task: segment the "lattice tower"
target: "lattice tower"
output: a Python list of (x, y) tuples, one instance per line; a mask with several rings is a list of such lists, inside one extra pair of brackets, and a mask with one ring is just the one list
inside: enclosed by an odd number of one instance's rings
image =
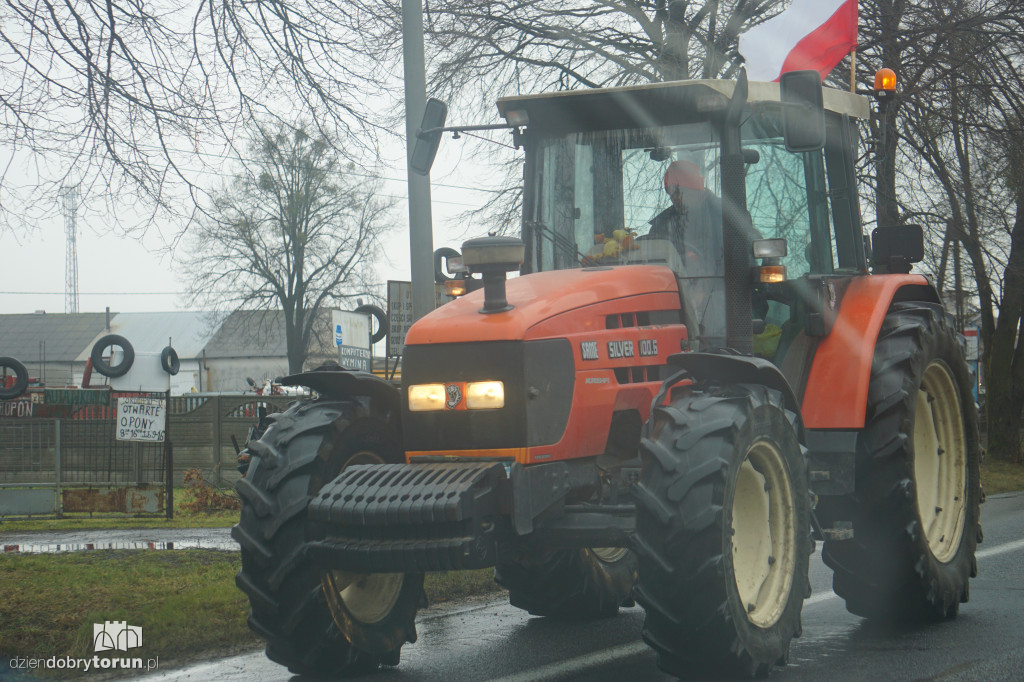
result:
[(77, 262), (77, 213), (80, 195), (79, 185), (64, 185), (60, 191), (61, 203), (65, 221), (66, 247), (65, 313), (79, 313), (78, 267)]

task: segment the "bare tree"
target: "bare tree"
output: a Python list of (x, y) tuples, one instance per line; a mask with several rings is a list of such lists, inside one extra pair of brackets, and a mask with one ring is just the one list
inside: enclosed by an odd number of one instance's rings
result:
[(131, 196), (137, 212), (139, 199), (179, 217), (189, 217), (201, 190), (195, 172), (211, 149), (221, 154), (249, 118), (276, 114), (313, 116), (318, 125), (345, 139), (348, 150), (373, 149), (374, 124), (368, 106), (386, 75), (377, 63), (358, 59), (361, 34), (350, 29), (346, 5), (332, 0), (259, 0), (255, 2), (201, 0), (198, 4), (159, 0), (150, 3), (91, 0), (10, 0), (0, 11), (0, 35), (5, 57), (0, 62), (0, 145), (8, 159), (0, 164), (0, 199), (5, 225), (15, 222), (69, 176), (82, 183), (85, 196), (103, 196), (112, 204), (121, 196)]
[[(784, 4), (778, 0), (592, 0), (570, 3), (548, 0), (511, 1), (439, 0), (427, 6), (425, 33), (431, 59), (430, 88), (434, 95), (460, 104), (460, 109), (487, 110), (498, 95), (586, 87), (602, 87), (687, 78), (731, 77), (739, 65), (735, 39), (740, 30), (773, 16)], [(400, 1), (354, 0), (354, 21), (376, 39), (372, 46), (376, 53), (397, 60), (401, 42)]]
[[(939, 290), (962, 287), (954, 293), (960, 312), (967, 306), (978, 311), (983, 351), (982, 365), (987, 389), (989, 451), (997, 457), (1021, 461), (1020, 437), (1024, 349), (1019, 332), (1024, 306), (1022, 270), (1024, 263), (1024, 205), (1019, 187), (1024, 176), (1024, 154), (1019, 147), (1024, 131), (1024, 85), (1019, 66), (1024, 55), (1024, 9), (1010, 0), (947, 0), (931, 3), (902, 0), (868, 0), (861, 3), (862, 25), (868, 26), (861, 45), (862, 81), (869, 82), (872, 71), (884, 65), (896, 69), (902, 84), (896, 102), (890, 107), (885, 145), (879, 144), (879, 119), (871, 121), (875, 154), (865, 160), (864, 177), (877, 182), (875, 196), (879, 225), (922, 222), (932, 239), (931, 264)], [(951, 262), (963, 251), (965, 278), (955, 282)]]
[(345, 162), (327, 137), (309, 131), (309, 126), (257, 125), (249, 147), (250, 158), (228, 187), (214, 195), (212, 208), (189, 238), (186, 264), (192, 301), (207, 306), (283, 311), (290, 372), (300, 372), (325, 311), (347, 299), (366, 294), (373, 286), (372, 262), (381, 247), (379, 241), (386, 228), (390, 203), (379, 199), (379, 181), (372, 175)]

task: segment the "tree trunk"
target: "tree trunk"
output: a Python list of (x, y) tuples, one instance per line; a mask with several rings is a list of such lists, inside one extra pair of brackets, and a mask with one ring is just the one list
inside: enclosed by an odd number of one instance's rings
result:
[(663, 41), (659, 57), (659, 69), (663, 80), (667, 81), (687, 79), (689, 75), (689, 46), (690, 34), (686, 21), (685, 14), (688, 3), (681, 0), (668, 0), (666, 5), (659, 4), (659, 9), (658, 13), (663, 25)]
[(1024, 401), (1024, 336), (1021, 326), (1024, 309), (1024, 192), (1018, 192), (1016, 217), (1011, 234), (1010, 250), (1004, 277), (1003, 297), (985, 368), (986, 384), (986, 404), (988, 428), (988, 451), (994, 458), (1024, 463), (1021, 440), (1022, 408)]

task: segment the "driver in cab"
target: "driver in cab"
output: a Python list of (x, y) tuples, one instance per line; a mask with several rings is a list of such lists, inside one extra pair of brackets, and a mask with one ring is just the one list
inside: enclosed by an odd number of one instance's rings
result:
[(664, 176), (664, 187), (673, 204), (662, 211), (650, 221), (649, 239), (666, 239), (671, 241), (682, 258), (685, 269), (686, 285), (695, 305), (704, 347), (722, 346), (725, 341), (724, 288), (721, 278), (724, 274), (724, 254), (722, 238), (721, 201), (706, 189), (704, 178), (696, 164), (685, 160), (676, 160), (669, 165)]
[(705, 186), (705, 182), (697, 165), (686, 160), (676, 160), (669, 165), (664, 176), (664, 188), (673, 204), (662, 211), (650, 221), (651, 225), (648, 237), (654, 239), (667, 239), (673, 242), (682, 257), (689, 276), (713, 276), (722, 274), (723, 260), (721, 241), (721, 203)]

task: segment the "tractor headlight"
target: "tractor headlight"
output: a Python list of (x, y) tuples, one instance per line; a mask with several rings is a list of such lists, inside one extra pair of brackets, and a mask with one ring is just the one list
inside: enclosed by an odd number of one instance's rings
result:
[(408, 402), (410, 411), (431, 411), (444, 409), (446, 400), (445, 395), (445, 384), (433, 384), (413, 385), (408, 387)]
[(504, 407), (504, 387), (502, 381), (484, 381), (466, 383), (466, 405), (468, 409), (495, 409)]
[(412, 385), (408, 387), (408, 398), (409, 410), (415, 412), (449, 410), (477, 410), (498, 409), (505, 406), (503, 381), (481, 381), (479, 382), (464, 382)]

